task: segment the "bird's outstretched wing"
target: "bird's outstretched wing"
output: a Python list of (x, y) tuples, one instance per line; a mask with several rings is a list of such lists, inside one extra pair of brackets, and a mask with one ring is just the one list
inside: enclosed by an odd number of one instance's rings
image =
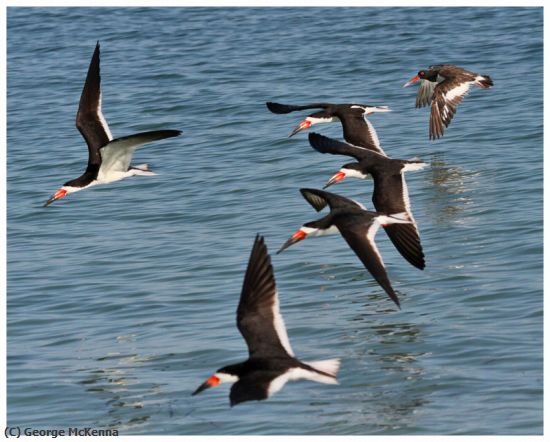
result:
[(89, 67), (82, 93), (76, 118), (76, 126), (87, 143), (89, 154), (89, 164), (100, 165), (101, 159), (99, 149), (107, 144), (113, 138), (110, 130), (101, 110), (100, 46), (98, 42), (94, 51)]
[(353, 157), (360, 161), (379, 158), (380, 157), (386, 158), (385, 156), (369, 149), (353, 145), (349, 143), (339, 141), (314, 132), (309, 134), (309, 141), (311, 146), (316, 150), (322, 153), (326, 153), (336, 155), (344, 155)]
[(139, 146), (151, 142), (180, 135), (182, 131), (176, 130), (159, 130), (155, 131), (150, 131), (119, 138), (111, 141), (106, 145), (100, 149), (102, 161), (99, 173), (108, 175), (111, 172), (125, 172), (128, 170), (133, 153)]
[(286, 114), (291, 112), (300, 110), (324, 108), (331, 106), (331, 104), (327, 103), (315, 103), (303, 105), (291, 105), (283, 104), (272, 102), (266, 102), (266, 106), (272, 113), (279, 114)]
[(392, 287), (385, 269), (384, 263), (374, 240), (375, 235), (380, 225), (376, 217), (372, 217), (364, 223), (353, 222), (343, 226), (338, 226), (341, 234), (344, 238), (350, 247), (356, 254), (366, 268), (394, 302), (400, 307), (400, 303), (398, 297)]
[(444, 127), (448, 127), (457, 109), (457, 107), (468, 92), (471, 82), (469, 81), (454, 81), (444, 80), (435, 87), (432, 101), (429, 128), (429, 135), (430, 139), (434, 139), (442, 137), (444, 132)]
[(277, 290), (270, 257), (262, 236), (257, 234), (251, 253), (243, 284), (239, 305), (237, 311), (237, 326), (248, 346), (250, 357), (258, 357), (279, 355), (283, 356), (294, 355), (289, 342), (284, 322), (279, 310), (279, 304)]

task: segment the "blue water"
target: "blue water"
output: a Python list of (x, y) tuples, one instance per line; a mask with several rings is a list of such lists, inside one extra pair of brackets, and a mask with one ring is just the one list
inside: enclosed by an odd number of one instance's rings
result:
[[(8, 188), (7, 359), (8, 424), (39, 429), (78, 427), (111, 428), (126, 434), (543, 434), (543, 184), (543, 8), (463, 8), (153, 9), (9, 8), (7, 35)], [(422, 157), (431, 167), (407, 176), (413, 211), (420, 229), (428, 267), (420, 272), (401, 258), (381, 230), (376, 238), (393, 284), (400, 294), (403, 309), (399, 312), (339, 236), (307, 240), (276, 256), (274, 252), (301, 224), (319, 217), (297, 192), (300, 187), (319, 187), (349, 159), (317, 154), (309, 147), (305, 133), (287, 139), (288, 133), (308, 112), (274, 116), (265, 107), (265, 100), (296, 104), (320, 101), (389, 105), (393, 111), (371, 117), (386, 154), (396, 158)], [(246, 347), (235, 326), (235, 312), (250, 248), (257, 231), (264, 235), (273, 260), (283, 314), (295, 353), (304, 361), (341, 357), (338, 386), (293, 382), (267, 401), (230, 408), (226, 384), (191, 398), (190, 393), (219, 367), (246, 359)], [(115, 137), (162, 128), (183, 130), (183, 136), (149, 145), (135, 153), (134, 164), (149, 163), (158, 176), (133, 178), (73, 194), (45, 209), (41, 206), (59, 186), (83, 172), (88, 154), (74, 121), (86, 70), (97, 39), (102, 46), (103, 111)], [(401, 88), (420, 68), (447, 61), (494, 78), (491, 90), (471, 90), (442, 139), (428, 141), (428, 109), (414, 109), (416, 87)], [(371, 206), (372, 183), (348, 180), (331, 189)], [(342, 138), (339, 124), (316, 126), (325, 135)]]

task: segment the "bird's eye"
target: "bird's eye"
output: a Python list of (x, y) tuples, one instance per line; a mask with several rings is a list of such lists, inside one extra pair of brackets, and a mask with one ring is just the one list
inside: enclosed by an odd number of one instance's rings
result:
[(419, 76), (424, 76), (425, 75), (425, 71), (420, 71), (419, 74)]

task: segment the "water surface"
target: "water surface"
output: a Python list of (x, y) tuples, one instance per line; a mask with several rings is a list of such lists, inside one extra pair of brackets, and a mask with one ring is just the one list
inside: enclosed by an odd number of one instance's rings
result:
[[(123, 434), (541, 434), (543, 394), (542, 197), (542, 55), (542, 8), (343, 8), (273, 9), (162, 8), (8, 8), (8, 298), (8, 424), (40, 428), (94, 427), (118, 429)], [(296, 104), (320, 101), (389, 105), (394, 111), (371, 117), (385, 151), (395, 158), (421, 157), (432, 167), (407, 175), (410, 196), (427, 258), (427, 269), (419, 272), (400, 257), (382, 231), (376, 236), (391, 279), (403, 303), (399, 312), (339, 236), (308, 240), (273, 258), (283, 313), (294, 352), (305, 361), (341, 357), (342, 365), (337, 386), (300, 382), (290, 384), (268, 401), (229, 408), (226, 385), (191, 398), (190, 393), (219, 367), (245, 359), (247, 349), (235, 326), (235, 312), (248, 256), (256, 232), (262, 233), (272, 254), (302, 223), (319, 217), (297, 192), (300, 187), (320, 187), (347, 159), (318, 154), (309, 147), (306, 134), (285, 138), (306, 113), (275, 115), (265, 109), (265, 100)], [(44, 210), (41, 205), (60, 185), (82, 173), (88, 153), (73, 123), (86, 71), (97, 39), (102, 49), (103, 110), (115, 137), (160, 128), (182, 129), (184, 136), (148, 145), (135, 154), (135, 164), (149, 163), (158, 176), (135, 178), (73, 194)], [(414, 109), (415, 88), (401, 88), (421, 67), (448, 61), (494, 78), (492, 90), (473, 90), (460, 107), (443, 140), (428, 141), (428, 109)], [(349, 180), (332, 189), (371, 206), (372, 183)], [(341, 127), (336, 124), (317, 128), (325, 135), (341, 138)]]

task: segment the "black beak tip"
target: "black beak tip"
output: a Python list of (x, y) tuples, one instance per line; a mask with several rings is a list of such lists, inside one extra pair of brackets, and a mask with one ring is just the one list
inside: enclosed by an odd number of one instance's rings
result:
[(205, 382), (199, 386), (191, 395), (192, 396), (194, 396), (211, 387), (212, 386), (207, 383), (209, 382)]
[(191, 395), (192, 396), (194, 396), (198, 394), (207, 388), (203, 383), (202, 385), (197, 388)]

